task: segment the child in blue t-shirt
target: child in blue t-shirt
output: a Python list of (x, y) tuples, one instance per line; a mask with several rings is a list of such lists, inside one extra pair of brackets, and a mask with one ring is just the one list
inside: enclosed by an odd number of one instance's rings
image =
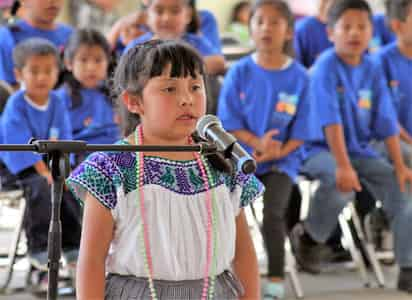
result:
[[(366, 188), (374, 198), (382, 201), (383, 207), (392, 223), (395, 240), (395, 257), (401, 269), (399, 277), (399, 290), (412, 292), (412, 241), (409, 237), (412, 227), (412, 203), (409, 199), (411, 195), (404, 193), (406, 183), (412, 181), (412, 171), (405, 166), (400, 149), (398, 122), (392, 104), (392, 99), (381, 68), (369, 56), (364, 54), (372, 34), (372, 12), (367, 2), (358, 0), (342, 0), (334, 3), (330, 9), (328, 24), (329, 35), (335, 46), (321, 55), (314, 67), (311, 76), (310, 92), (324, 132), (317, 143), (308, 147), (309, 156), (304, 165), (302, 171), (319, 180), (320, 185), (311, 202), (307, 220), (293, 229), (291, 241), (298, 261), (308, 271), (316, 272), (320, 270), (318, 261), (313, 258), (320, 252), (318, 243), (324, 243), (335, 228), (339, 214), (348, 201), (345, 193), (361, 191), (362, 187)], [(384, 141), (393, 162), (393, 166), (377, 154), (370, 145), (372, 140), (380, 140)]]
[(303, 18), (296, 23), (294, 43), (295, 49), (296, 59), (304, 65), (305, 67), (310, 68), (318, 57), (325, 49), (329, 48), (333, 45), (327, 35), (326, 26), (328, 10), (333, 0), (321, 0), (320, 2), (317, 16), (311, 16)]
[(383, 68), (387, 83), (391, 91), (393, 98), (400, 125), (400, 136), (402, 141), (401, 145), (405, 161), (410, 166), (412, 166), (412, 121), (411, 117), (412, 109), (412, 83), (410, 75), (412, 74), (412, 48), (410, 43), (411, 39), (412, 1), (403, 0), (401, 1), (397, 0), (388, 2), (387, 13), (391, 26), (397, 37), (397, 41), (383, 48), (375, 57)]
[(14, 86), (18, 87), (16, 79), (14, 75), (13, 69), (12, 52), (14, 47), (19, 43), (26, 39), (35, 37), (42, 38), (49, 40), (59, 49), (63, 48), (72, 32), (72, 28), (65, 25), (56, 23), (55, 21), (63, 4), (63, 1), (55, 1), (28, 0), (20, 2), (24, 11), (22, 19), (9, 26), (0, 27), (0, 80), (3, 80)]
[(225, 62), (220, 50), (216, 47), (212, 46), (208, 40), (202, 36), (187, 32), (187, 25), (191, 22), (190, 14), (191, 8), (189, 0), (175, 0), (171, 1), (167, 0), (153, 0), (148, 1), (147, 12), (147, 24), (151, 31), (134, 40), (126, 47), (125, 52), (136, 45), (152, 39), (180, 39), (186, 42), (199, 51), (199, 52), (204, 58), (208, 74), (221, 74), (225, 68)]
[(289, 52), (292, 46), (294, 18), (286, 2), (279, 0), (258, 1), (252, 6), (250, 28), (251, 36), (256, 45), (257, 52), (242, 59), (231, 68), (226, 76), (219, 101), (218, 114), (225, 129), (232, 132), (248, 151), (255, 156), (258, 163), (257, 176), (265, 185), (263, 217), (263, 233), (268, 255), (268, 283), (264, 288), (265, 299), (281, 299), (284, 295), (284, 265), (285, 215), (293, 185), (302, 162), (301, 144), (311, 136), (312, 118), (307, 91), (309, 83), (305, 68), (291, 58)]
[[(28, 39), (17, 45), (13, 52), (16, 77), (25, 86), (25, 90), (20, 90), (10, 97), (2, 114), (1, 127), (4, 144), (27, 144), (30, 139), (70, 140), (72, 137), (69, 116), (65, 105), (52, 90), (57, 80), (59, 69), (59, 54), (57, 48), (49, 41), (37, 38)], [(50, 189), (52, 178), (47, 165), (40, 154), (29, 152), (7, 152), (2, 155), (3, 162), (9, 171), (18, 178), (27, 192), (26, 197), (27, 202), (24, 227), (27, 238), (30, 262), (38, 269), (43, 272), (39, 274), (39, 283), (46, 283), (48, 233), (51, 214)], [(63, 232), (62, 239), (62, 246), (68, 260), (74, 266), (80, 241), (80, 208), (69, 192), (65, 192), (62, 200), (61, 215)]]
[[(387, 17), (383, 14), (378, 14), (373, 17), (374, 34), (369, 44), (369, 52), (374, 53), (380, 50), (382, 47), (395, 41), (396, 37), (391, 30), (389, 25), (387, 21)], [(386, 5), (390, 5), (391, 1), (386, 1)]]
[(70, 114), (73, 138), (77, 140), (83, 140), (91, 144), (112, 144), (120, 138), (120, 131), (117, 124), (116, 115), (109, 94), (106, 81), (110, 55), (110, 47), (107, 41), (103, 35), (97, 31), (92, 29), (82, 29), (77, 31), (71, 36), (64, 53), (65, 64), (69, 73), (63, 86), (59, 89), (57, 93), (64, 102)]

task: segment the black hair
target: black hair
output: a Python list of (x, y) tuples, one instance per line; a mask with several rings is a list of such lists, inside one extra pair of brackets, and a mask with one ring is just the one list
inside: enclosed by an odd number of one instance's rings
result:
[(351, 9), (363, 11), (368, 13), (368, 16), (371, 23), (373, 22), (373, 13), (371, 8), (368, 3), (364, 0), (335, 0), (330, 7), (328, 13), (327, 23), (328, 27), (333, 27), (347, 10), (351, 10)]
[[(110, 63), (112, 55), (111, 48), (108, 42), (104, 36), (99, 31), (92, 29), (80, 29), (71, 35), (67, 44), (64, 51), (64, 60), (66, 61), (73, 62), (75, 56), (78, 50), (82, 46), (99, 46), (104, 52), (106, 56), (108, 64)], [(80, 90), (82, 86), (80, 82), (76, 79), (70, 71), (65, 70), (64, 78), (65, 86), (67, 89), (72, 100), (72, 105), (71, 110), (81, 105), (82, 102)], [(103, 83), (99, 88), (102, 93), (109, 97), (110, 95), (110, 91), (107, 85), (107, 83)]]
[[(288, 24), (288, 28), (293, 31), (294, 31), (295, 18), (292, 11), (287, 3), (283, 0), (257, 0), (251, 7), (250, 21), (256, 13), (259, 8), (265, 5), (272, 5), (286, 20)], [(285, 42), (284, 49), (283, 48), (284, 53), (292, 57), (294, 56), (293, 38), (289, 41)]]
[(49, 41), (45, 39), (41, 38), (30, 38), (17, 44), (13, 51), (13, 61), (15, 69), (21, 70), (26, 64), (29, 59), (34, 56), (54, 56), (56, 60), (56, 67), (59, 68), (60, 59), (59, 56), (59, 52), (55, 45)]
[(241, 1), (237, 3), (233, 8), (230, 20), (231, 23), (238, 22), (238, 15), (241, 10), (248, 6), (250, 6), (250, 2), (248, 1)]
[(187, 25), (186, 30), (189, 33), (197, 34), (200, 30), (200, 18), (198, 12), (196, 8), (196, 0), (189, 0), (188, 4), (190, 7), (192, 11), (191, 14), (191, 20), (189, 24)]
[(409, 13), (412, 8), (412, 0), (386, 0), (385, 3), (386, 10), (386, 14), (389, 20), (395, 19), (401, 21), (406, 21), (406, 19)]
[[(168, 65), (171, 65), (170, 77), (185, 77), (189, 75), (195, 78), (198, 74), (205, 76), (205, 68), (203, 60), (196, 50), (186, 43), (172, 40), (152, 40), (136, 46), (128, 50), (121, 58), (116, 69), (114, 77), (113, 90), (115, 96), (119, 96), (125, 91), (134, 95), (141, 96), (147, 81), (156, 76), (160, 76)], [(119, 113), (121, 117), (122, 131), (125, 136), (129, 135), (134, 129), (138, 122), (139, 118), (136, 114), (129, 113), (119, 100)]]

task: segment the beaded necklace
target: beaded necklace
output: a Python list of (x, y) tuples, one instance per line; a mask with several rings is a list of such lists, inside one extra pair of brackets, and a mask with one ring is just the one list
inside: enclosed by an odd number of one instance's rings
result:
[[(198, 153), (194, 153), (195, 158), (199, 167), (206, 190), (205, 194), (206, 198), (207, 220), (206, 232), (207, 238), (207, 260), (204, 272), (204, 280), (201, 297), (202, 300), (212, 299), (214, 295), (215, 281), (215, 276), (217, 261), (217, 220), (217, 212), (215, 191), (211, 191), (211, 185), (213, 182), (213, 177), (211, 173), (210, 168), (203, 157)], [(149, 287), (152, 300), (158, 299), (153, 280), (153, 264), (150, 247), (149, 230), (147, 223), (143, 188), (144, 182), (143, 172), (144, 172), (144, 152), (136, 152), (136, 185), (138, 189), (137, 198), (137, 202), (140, 209), (142, 224), (140, 231), (140, 249), (144, 262), (144, 266), (148, 279)], [(143, 144), (143, 129), (140, 125), (135, 132), (135, 144), (139, 145)]]

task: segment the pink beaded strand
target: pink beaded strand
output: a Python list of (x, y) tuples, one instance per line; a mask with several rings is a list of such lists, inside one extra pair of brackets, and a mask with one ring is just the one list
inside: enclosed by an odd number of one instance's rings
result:
[[(209, 179), (211, 180), (210, 170), (209, 169), (198, 153), (195, 153), (195, 157), (202, 175), (206, 190), (207, 225), (206, 231), (207, 237), (207, 260), (205, 268), (204, 282), (201, 297), (202, 300), (207, 300), (209, 295), (209, 299), (213, 299), (214, 289), (214, 282), (215, 276), (210, 274), (211, 267), (214, 269), (216, 262), (217, 236), (215, 227), (217, 218), (215, 208), (215, 199), (214, 190), (212, 197), (209, 183)], [(138, 197), (142, 222), (142, 241), (144, 245), (141, 249), (148, 278), (152, 300), (157, 300), (156, 289), (155, 291), (153, 280), (153, 267), (150, 246), (149, 231), (146, 220), (146, 213), (145, 209), (143, 188), (144, 180), (143, 174), (144, 170), (144, 156), (143, 152), (136, 153), (136, 173), (137, 186), (139, 190)], [(140, 125), (135, 132), (135, 144), (139, 145), (143, 143), (143, 130)], [(208, 292), (209, 286), (209, 276), (213, 277), (210, 283), (210, 289)]]

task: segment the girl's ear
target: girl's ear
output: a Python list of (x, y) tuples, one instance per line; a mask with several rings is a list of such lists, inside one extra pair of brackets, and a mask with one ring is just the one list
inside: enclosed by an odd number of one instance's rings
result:
[(193, 8), (189, 7), (188, 5), (185, 10), (186, 26), (190, 24), (191, 23), (194, 12), (193, 13)]
[(17, 81), (18, 82), (20, 82), (22, 79), (22, 71), (16, 68), (14, 68), (14, 74)]
[(390, 27), (392, 31), (396, 34), (400, 34), (399, 33), (402, 27), (402, 23), (398, 20), (396, 19), (392, 19), (390, 22)]
[(144, 110), (142, 98), (139, 96), (133, 95), (126, 91), (121, 94), (122, 101), (127, 108), (129, 112), (143, 116), (144, 114)]

